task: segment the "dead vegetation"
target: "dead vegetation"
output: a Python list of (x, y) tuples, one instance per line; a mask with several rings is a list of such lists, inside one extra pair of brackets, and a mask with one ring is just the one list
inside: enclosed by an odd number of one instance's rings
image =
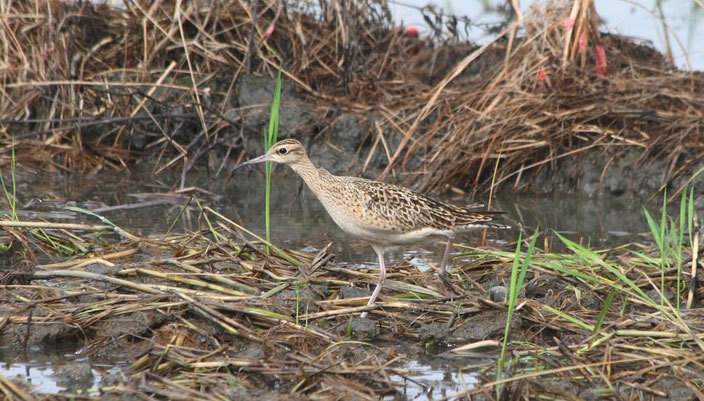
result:
[[(415, 38), (392, 26), (384, 2), (175, 1), (128, 1), (124, 10), (97, 4), (26, 0), (1, 3), (0, 118), (4, 165), (15, 148), (20, 166), (71, 171), (124, 168), (146, 153), (154, 156), (156, 173), (170, 168), (185, 172), (215, 150), (230, 158), (240, 143), (242, 122), (230, 112), (239, 76), (250, 73), (272, 75), (281, 64), (285, 75), (326, 115), (338, 108), (372, 118), (370, 138), (395, 137), (400, 145), (388, 150), (389, 167), (383, 176), (421, 173), (420, 185), (429, 188), (446, 183), (486, 188), (508, 182), (520, 189), (527, 173), (555, 167), (559, 160), (594, 148), (627, 146), (643, 149), (643, 158), (668, 158), (673, 162), (663, 181), (684, 173), (702, 157), (703, 75), (675, 70), (650, 48), (597, 32), (598, 20), (589, 1), (573, 1), (568, 8), (553, 6), (520, 16), (485, 47)], [(451, 290), (407, 262), (395, 267), (369, 322), (355, 319), (366, 307), (367, 287), (377, 282), (376, 272), (338, 266), (325, 251), (315, 254), (278, 250), (272, 257), (258, 238), (206, 208), (208, 229), (193, 233), (142, 238), (108, 225), (53, 226), (43, 222), (4, 222), (4, 266), (0, 272), (0, 341), (17, 349), (78, 340), (82, 355), (111, 363), (130, 362), (99, 389), (101, 397), (182, 399), (209, 398), (371, 399), (400, 398), (404, 387), (427, 391), (429, 386), (416, 380), (408, 364), (440, 343), (432, 358), (462, 363), (461, 371), (478, 375), (480, 384), (444, 398), (494, 399), (496, 344), (502, 337), (506, 306), (490, 296), (490, 288), (504, 285), (513, 256), (500, 251), (467, 250), (472, 262), (456, 263)], [(644, 399), (682, 394), (680, 399), (703, 399), (704, 341), (701, 312), (701, 277), (689, 275), (691, 301), (676, 313), (660, 302), (656, 250), (635, 245), (601, 252), (588, 260), (569, 254), (535, 255), (511, 339), (511, 361), (502, 385), (506, 399), (525, 397)], [(100, 398), (98, 392), (44, 396), (0, 375), (0, 394), (11, 400)], [(649, 296), (615, 282), (620, 276), (605, 267), (614, 267)], [(671, 268), (663, 278), (671, 295), (675, 272)], [(601, 322), (600, 315), (611, 293), (615, 295)]]
[[(672, 68), (655, 50), (622, 37), (600, 34), (592, 2), (585, 0), (535, 9), (525, 16), (519, 15), (485, 47), (474, 47), (452, 38), (420, 39), (392, 26), (385, 2), (371, 0), (348, 2), (215, 1), (173, 2), (126, 1), (124, 10), (101, 4), (27, 0), (3, 2), (0, 38), (4, 46), (1, 56), (0, 133), (6, 145), (12, 141), (38, 150), (20, 155), (31, 161), (34, 155), (50, 156), (54, 168), (73, 170), (120, 169), (130, 165), (136, 155), (149, 155), (156, 172), (171, 168), (187, 171), (215, 150), (229, 158), (240, 142), (242, 123), (233, 100), (239, 77), (251, 73), (272, 76), (280, 64), (287, 78), (320, 109), (320, 116), (330, 116), (339, 108), (371, 119), (369, 138), (387, 137), (374, 151), (384, 153), (389, 165), (380, 178), (393, 174), (399, 179), (421, 176), (418, 184), (427, 190), (447, 183), (474, 189), (507, 183), (522, 189), (525, 175), (558, 167), (559, 161), (594, 148), (634, 147), (642, 151), (642, 160), (665, 158), (673, 162), (662, 183), (689, 173), (694, 163), (702, 158), (702, 120), (704, 76)], [(398, 146), (388, 147), (392, 136)]]
[[(650, 48), (613, 35), (601, 35), (597, 29), (598, 19), (590, 2), (581, 1), (564, 8), (533, 9), (522, 21), (523, 34), (519, 40), (509, 36), (505, 60), (495, 65), (496, 74), (474, 90), (454, 87), (442, 93), (433, 111), (437, 116), (418, 139), (417, 144), (433, 144), (426, 148), (427, 187), (437, 182), (461, 182), (463, 176), (469, 175), (469, 186), (488, 186), (510, 183), (517, 189), (530, 184), (521, 178), (538, 170), (558, 168), (560, 158), (574, 157), (592, 148), (634, 147), (642, 151), (641, 161), (664, 159), (672, 161), (672, 167), (663, 178), (663, 185), (682, 172), (691, 172), (702, 156), (702, 114), (694, 110), (702, 110), (703, 74), (676, 70), (667, 64), (662, 56)], [(413, 154), (414, 147), (410, 145), (405, 155)], [(458, 152), (468, 157), (456, 158)]]
[[(325, 250), (310, 254), (275, 248), (271, 257), (258, 237), (206, 207), (200, 220), (209, 227), (194, 233), (140, 238), (110, 226), (33, 224), (12, 223), (4, 229), (17, 238), (71, 236), (85, 238), (88, 231), (103, 231), (99, 241), (92, 241), (91, 252), (64, 259), (54, 250), (53, 262), (0, 270), (0, 344), (18, 351), (75, 342), (80, 358), (90, 357), (93, 367), (103, 376), (97, 388), (79, 387), (57, 395), (41, 395), (15, 378), (0, 376), (0, 393), (8, 400), (161, 398), (174, 400), (264, 398), (375, 400), (385, 396), (394, 399), (425, 393), (444, 399), (496, 399), (496, 360), (507, 316), (506, 305), (491, 292), (508, 283), (513, 252), (470, 249), (453, 263), (452, 288), (409, 262), (394, 266), (377, 305), (365, 306), (379, 272), (339, 266)], [(509, 363), (501, 381), (502, 399), (535, 399), (548, 393), (557, 399), (704, 399), (704, 333), (701, 313), (702, 279), (689, 283), (693, 301), (679, 307), (672, 295), (659, 302), (659, 256), (654, 249), (637, 244), (593, 253), (571, 245), (572, 253), (534, 254), (511, 326)], [(458, 375), (472, 375), (480, 382), (439, 395), (423, 377), (429, 367), (414, 367), (415, 361), (427, 354), (455, 368)], [(51, 252), (53, 241), (23, 241), (37, 254)], [(663, 279), (668, 294), (672, 294), (677, 270), (669, 269)], [(363, 310), (370, 310), (371, 319), (358, 318)]]

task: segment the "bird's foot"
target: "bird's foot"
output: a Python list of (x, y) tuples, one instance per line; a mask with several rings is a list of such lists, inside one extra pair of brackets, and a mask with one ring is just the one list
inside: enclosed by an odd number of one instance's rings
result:
[(446, 290), (449, 289), (449, 292), (453, 295), (461, 295), (465, 292), (464, 291), (452, 282), (448, 274), (444, 272), (441, 272), (438, 276), (441, 280), (443, 286)]
[(336, 328), (337, 333), (347, 338), (362, 340), (369, 340), (374, 338), (379, 334), (379, 330), (375, 321), (361, 316), (359, 317), (350, 317), (347, 323), (341, 325)]

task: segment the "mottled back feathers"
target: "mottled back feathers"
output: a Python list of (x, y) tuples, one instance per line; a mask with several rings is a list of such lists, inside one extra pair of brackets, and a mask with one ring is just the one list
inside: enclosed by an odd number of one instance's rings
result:
[(378, 220), (385, 222), (404, 231), (421, 229), (427, 227), (445, 230), (458, 230), (492, 226), (498, 212), (490, 212), (471, 210), (453, 205), (443, 203), (419, 193), (397, 186), (379, 182), (357, 178), (353, 180), (344, 180), (363, 191), (365, 202), (365, 211)]

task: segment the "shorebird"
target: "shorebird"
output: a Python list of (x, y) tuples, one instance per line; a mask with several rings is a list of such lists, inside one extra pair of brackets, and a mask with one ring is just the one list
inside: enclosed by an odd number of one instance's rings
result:
[[(352, 176), (336, 176), (321, 168), (314, 166), (301, 143), (293, 139), (285, 139), (274, 144), (265, 154), (236, 166), (233, 170), (244, 166), (268, 161), (288, 165), (300, 176), (320, 201), (333, 220), (342, 230), (351, 235), (367, 241), (377, 254), (380, 272), (379, 280), (367, 304), (372, 305), (378, 296), (386, 278), (386, 271), (384, 253), (387, 248), (392, 246), (416, 243), (431, 237), (445, 237), (447, 241), (439, 273), (444, 278), (448, 258), (453, 237), (457, 233), (479, 228), (508, 228), (496, 221), (496, 216), (502, 212), (476, 210), (479, 205), (463, 207), (443, 203), (417, 192), (398, 186)], [(365, 311), (361, 317), (367, 316)]]

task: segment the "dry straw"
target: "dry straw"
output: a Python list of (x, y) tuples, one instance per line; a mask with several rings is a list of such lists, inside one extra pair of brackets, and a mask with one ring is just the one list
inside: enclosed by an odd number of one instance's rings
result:
[[(238, 77), (251, 72), (273, 76), (279, 64), (284, 66), (283, 75), (322, 110), (318, 115), (331, 117), (338, 108), (374, 119), (369, 134), (377, 144), (372, 152), (381, 152), (391, 162), (382, 177), (422, 176), (416, 183), (428, 190), (448, 182), (467, 188), (482, 188), (509, 183), (519, 188), (530, 183), (523, 178), (536, 171), (556, 167), (561, 159), (588, 151), (630, 146), (642, 151), (643, 158), (666, 158), (674, 167), (664, 175), (663, 183), (688, 170), (702, 155), (702, 119), (704, 80), (701, 74), (675, 70), (655, 50), (619, 36), (599, 34), (599, 21), (591, 1), (556, 2), (519, 16), (487, 46), (477, 48), (446, 37), (440, 43), (418, 38), (393, 27), (384, 1), (347, 2), (223, 1), (210, 2), (126, 1), (124, 10), (87, 2), (3, 1), (0, 62), (2, 134), (7, 141), (14, 132), (20, 158), (53, 159), (57, 166), (79, 169), (105, 165), (119, 169), (130, 163), (135, 149), (150, 152), (158, 162), (155, 171), (177, 167), (183, 174), (217, 147), (230, 156), (230, 144), (239, 139), (241, 119), (232, 111)], [(372, 154), (358, 155), (361, 161), (371, 160)]]
[[(669, 177), (702, 157), (703, 76), (672, 69), (652, 50), (617, 37), (600, 35), (591, 1), (533, 10), (505, 29), (492, 45), (479, 48), (456, 44), (435, 51), (429, 41), (409, 36), (391, 26), (384, 2), (290, 2), (260, 1), (127, 1), (125, 10), (86, 2), (0, 1), (0, 111), (3, 140), (17, 138), (16, 153), (21, 159), (71, 169), (129, 165), (134, 147), (157, 154), (157, 171), (177, 167), (184, 173), (204, 155), (239, 136), (226, 112), (238, 78), (250, 70), (271, 76), (283, 62), (283, 74), (325, 111), (336, 107), (375, 118), (373, 137), (392, 163), (386, 175), (420, 172), (425, 188), (451, 181), (470, 187), (489, 182), (524, 186), (527, 173), (554, 166), (560, 159), (592, 149), (627, 146), (642, 149), (645, 156), (685, 158)], [(118, 397), (180, 399), (271, 398), (273, 391), (285, 391), (293, 398), (378, 400), (415, 381), (408, 367), (437, 342), (455, 344), (462, 359), (461, 370), (478, 375), (481, 384), (445, 398), (492, 397), (496, 350), (478, 351), (475, 342), (502, 338), (506, 306), (490, 298), (486, 289), (501, 284), (514, 255), (497, 251), (468, 249), (469, 262), (457, 261), (452, 290), (406, 262), (394, 267), (380, 303), (364, 308), (365, 298), (342, 295), (350, 287), (366, 287), (377, 280), (377, 272), (337, 266), (323, 250), (317, 255), (280, 250), (267, 257), (263, 242), (234, 243), (221, 234), (246, 231), (204, 208), (212, 225), (198, 233), (139, 238), (107, 226), (5, 223), (8, 268), (0, 269), (0, 339), (18, 349), (79, 338), (82, 356), (104, 355), (130, 361), (121, 374), (101, 389)], [(645, 246), (588, 253), (588, 261), (573, 254), (533, 255), (526, 291), (519, 298), (514, 316), (521, 317), (509, 350), (512, 362), (501, 386), (508, 399), (550, 395), (557, 399), (605, 395), (616, 399), (666, 397), (675, 389), (702, 399), (704, 362), (701, 308), (666, 310), (659, 301), (657, 254)], [(0, 394), (10, 399), (42, 398), (0, 376)], [(350, 317), (368, 309), (376, 323), (373, 328), (350, 324)], [(701, 279), (687, 277), (695, 302), (702, 298)], [(90, 237), (88, 229), (126, 238), (120, 242)], [(461, 55), (444, 64), (448, 48), (461, 49)], [(676, 282), (672, 269), (662, 279), (667, 285)], [(38, 254), (55, 262), (37, 267)], [(69, 250), (84, 259), (62, 258)], [(374, 344), (364, 342), (364, 336), (379, 336)], [(132, 139), (147, 138), (139, 147)]]
[[(494, 394), (495, 363), (507, 313), (505, 304), (491, 298), (487, 289), (508, 279), (513, 252), (469, 249), (454, 262), (452, 290), (438, 279), (405, 261), (393, 267), (379, 303), (365, 307), (367, 298), (344, 295), (350, 288), (361, 287), (367, 296), (377, 279), (376, 269), (355, 269), (335, 264), (324, 249), (317, 254), (278, 250), (288, 258), (267, 255), (263, 241), (240, 245), (212, 233), (243, 229), (203, 209), (219, 227), (185, 235), (166, 235), (115, 241), (91, 242), (91, 257), (84, 259), (60, 258), (49, 240), (33, 240), (40, 225), (5, 228), (37, 253), (62, 262), (50, 265), (18, 265), (0, 272), (0, 341), (19, 350), (79, 340), (81, 357), (130, 363), (115, 377), (94, 390), (122, 397), (185, 399), (221, 399), (237, 394), (270, 398), (278, 392), (319, 399), (371, 399), (398, 394), (407, 386), (420, 393), (431, 389), (413, 377), (428, 372), (408, 370), (440, 343), (452, 346), (435, 350), (437, 361), (460, 361), (457, 370), (478, 377), (479, 385), (451, 390), (447, 399)], [(606, 394), (615, 397), (625, 391), (639, 398), (654, 394), (664, 397), (681, 386), (692, 394), (700, 394), (704, 369), (704, 324), (698, 308), (673, 310), (651, 297), (659, 297), (657, 251), (637, 244), (594, 253), (569, 243), (575, 253), (532, 255), (525, 288), (520, 292), (514, 314), (507, 356), (507, 370), (501, 377), (502, 395), (528, 398), (550, 391), (558, 398)], [(53, 399), (33, 395), (15, 383), (1, 379), (0, 394), (10, 399)], [(64, 228), (46, 223), (44, 239), (69, 229), (78, 234), (95, 227), (76, 225)], [(363, 310), (371, 312), (373, 325), (352, 323)], [(673, 288), (676, 270), (665, 272), (669, 290)], [(695, 298), (702, 299), (701, 278), (697, 281)], [(14, 254), (28, 251), (20, 246), (8, 251)], [(84, 394), (64, 394), (79, 400), (88, 396)]]

